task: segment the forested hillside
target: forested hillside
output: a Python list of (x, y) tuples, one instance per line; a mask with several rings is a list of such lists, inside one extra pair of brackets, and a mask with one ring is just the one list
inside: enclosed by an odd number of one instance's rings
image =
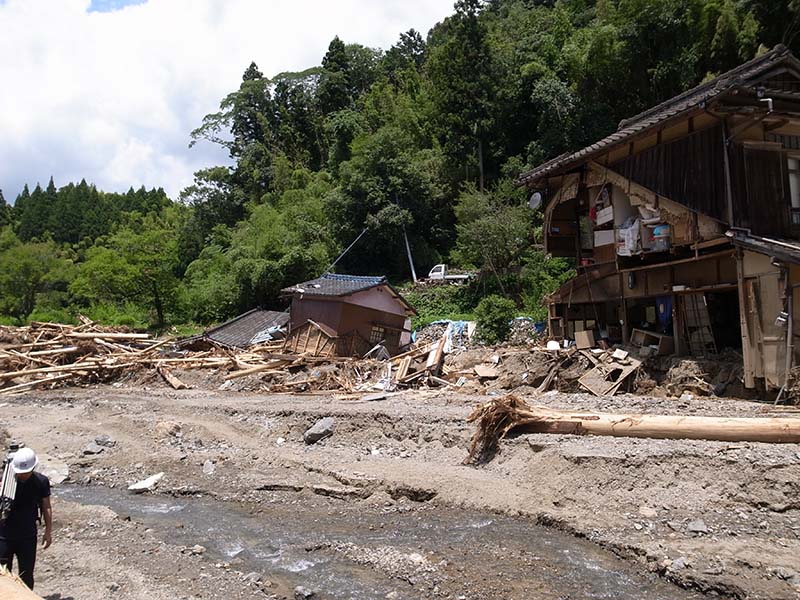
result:
[(424, 298), (440, 312), (470, 312), (483, 294), (498, 293), (511, 297), (523, 313), (542, 315), (541, 297), (561, 282), (571, 266), (562, 260), (546, 260), (538, 248), (541, 215), (527, 208), (525, 193), (511, 184), (518, 172), (566, 150), (580, 148), (615, 130), (619, 121), (783, 42), (799, 53), (800, 0), (458, 0), (452, 15), (425, 34), (411, 30), (401, 34), (393, 46), (382, 51), (334, 37), (320, 63), (301, 73), (262, 74), (256, 63), (245, 65), (241, 83), (186, 138), (193, 144), (220, 144), (228, 150), (233, 166), (207, 166), (177, 198), (168, 199), (162, 190), (105, 193), (84, 182), (22, 189), (10, 207), (0, 194), (0, 320), (17, 323), (33, 320), (72, 321), (77, 312), (108, 322), (162, 328), (168, 324), (217, 322), (254, 306), (284, 307), (277, 293), (287, 285), (318, 276), (366, 228), (366, 232), (335, 268), (340, 272), (386, 275), (395, 283), (410, 279), (403, 233), (407, 234), (418, 273), (440, 262), (481, 271), (479, 282), (447, 299)]

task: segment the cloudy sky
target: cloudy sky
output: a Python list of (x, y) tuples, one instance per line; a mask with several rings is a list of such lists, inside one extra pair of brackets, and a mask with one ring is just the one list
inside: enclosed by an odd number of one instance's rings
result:
[(0, 188), (11, 203), (25, 183), (45, 185), (52, 174), (58, 187), (84, 178), (106, 191), (125, 191), (131, 186), (163, 186), (174, 199), (199, 167), (225, 162), (226, 155), (205, 142), (188, 150), (189, 134), (227, 93), (237, 88), (244, 69), (253, 59), (267, 76), (318, 65), (331, 39), (338, 34), (343, 40), (386, 49), (396, 41), (400, 32), (415, 28), (424, 34), (436, 23), (452, 12), (452, 0), (0, 0), (0, 153)]

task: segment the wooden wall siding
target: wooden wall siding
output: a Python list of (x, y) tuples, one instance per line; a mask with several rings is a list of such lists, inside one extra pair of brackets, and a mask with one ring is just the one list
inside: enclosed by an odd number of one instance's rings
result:
[(739, 144), (732, 144), (730, 149), (731, 161), (731, 173), (734, 209), (734, 224), (738, 227), (750, 229), (753, 234), (776, 237), (792, 237), (789, 213), (789, 202), (786, 182), (787, 176), (784, 158), (780, 152), (759, 148), (749, 147)]
[(727, 221), (723, 143), (723, 132), (720, 124), (676, 140), (649, 148), (615, 163), (609, 167), (627, 178), (663, 196), (699, 212), (723, 221)]

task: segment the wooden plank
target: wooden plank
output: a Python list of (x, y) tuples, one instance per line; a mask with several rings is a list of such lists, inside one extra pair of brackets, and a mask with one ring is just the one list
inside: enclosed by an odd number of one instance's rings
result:
[(405, 356), (400, 362), (395, 378), (397, 381), (404, 379), (408, 374), (409, 369), (413, 359), (411, 356)]
[(158, 372), (171, 387), (176, 390), (189, 389), (189, 386), (183, 382), (176, 376), (169, 371), (166, 367), (162, 366), (158, 366), (157, 369)]
[(479, 365), (474, 366), (474, 371), (476, 375), (482, 378), (493, 379), (498, 377), (499, 373), (496, 367), (487, 365)]
[(390, 359), (394, 362), (397, 362), (407, 357), (421, 356), (430, 352), (435, 344), (432, 343), (425, 346), (419, 347), (394, 356)]
[(143, 333), (105, 333), (101, 332), (81, 333), (73, 333), (67, 332), (64, 337), (78, 339), (90, 339), (101, 338), (105, 340), (149, 340), (150, 338), (149, 334)]
[(27, 389), (29, 389), (50, 383), (67, 379), (74, 376), (74, 374), (64, 374), (46, 378), (39, 379), (5, 388), (0, 389), (0, 395), (4, 395)]

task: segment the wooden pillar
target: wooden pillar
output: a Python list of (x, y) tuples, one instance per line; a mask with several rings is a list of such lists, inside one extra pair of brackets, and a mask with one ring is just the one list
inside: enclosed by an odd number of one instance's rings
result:
[(627, 312), (627, 304), (624, 296), (621, 301), (622, 313), (622, 328), (623, 344), (625, 345), (629, 344), (629, 328)]
[(742, 350), (744, 373), (744, 383), (746, 388), (755, 388), (755, 383), (753, 369), (753, 361), (751, 339), (747, 315), (747, 296), (745, 288), (743, 260), (743, 254), (741, 249), (737, 249), (736, 254), (737, 276), (737, 287), (739, 302), (740, 325), (742, 341)]
[(675, 346), (675, 354), (682, 357), (686, 353), (685, 342), (683, 338), (683, 332), (685, 328), (684, 320), (683, 299), (682, 295), (673, 295), (673, 335)]

